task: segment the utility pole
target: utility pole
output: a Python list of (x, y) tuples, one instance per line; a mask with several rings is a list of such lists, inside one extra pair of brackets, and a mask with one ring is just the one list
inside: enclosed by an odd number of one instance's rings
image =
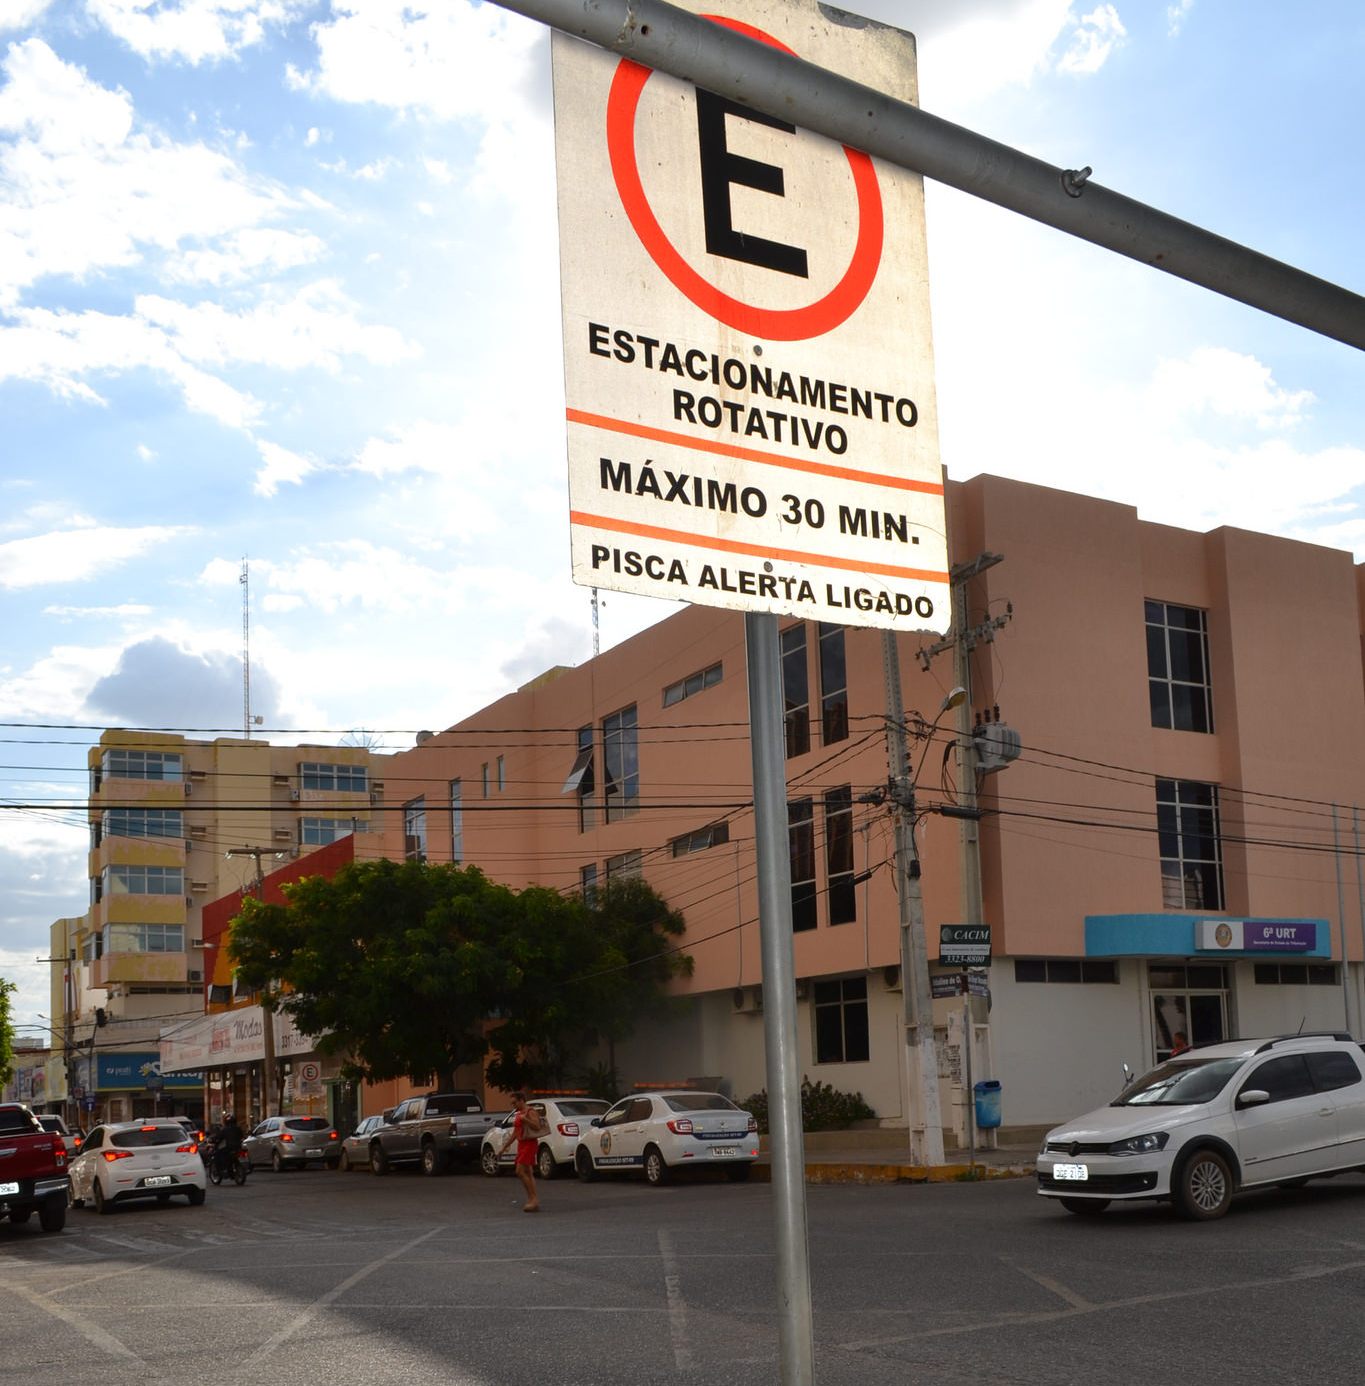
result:
[[(263, 1052), (262, 1077), (264, 1110), (259, 1115), (263, 1118), (272, 1114), (272, 1108), (279, 1105), (277, 1089), (277, 1068), (274, 1029), (274, 1008), (269, 996), (269, 981), (261, 997), (261, 1006), (263, 1025)], [(255, 877), (254, 888), (258, 899), (264, 900), (264, 877), (261, 859), (263, 854), (274, 856), (272, 849), (248, 846), (238, 849), (227, 849), (226, 857), (249, 856), (255, 861)]]

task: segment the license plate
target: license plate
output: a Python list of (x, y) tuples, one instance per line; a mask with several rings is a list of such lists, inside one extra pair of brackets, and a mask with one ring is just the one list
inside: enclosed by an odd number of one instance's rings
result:
[(4, 1182), (0, 1184), (0, 1195), (9, 1195), (18, 1194), (20, 1190), (20, 1186), (18, 1182)]
[(325, 1155), (325, 1148), (310, 1148), (307, 1153), (311, 1156), (321, 1156)]
[(1068, 1164), (1058, 1163), (1053, 1166), (1053, 1177), (1058, 1180), (1075, 1181), (1088, 1181), (1088, 1169), (1086, 1165), (1080, 1164)]
[(153, 1187), (169, 1185), (174, 1182), (172, 1177), (168, 1175), (155, 1175), (144, 1178), (144, 1186), (149, 1187)]
[(727, 1146), (714, 1147), (712, 1153), (714, 1157), (732, 1157), (736, 1156), (740, 1153), (737, 1147)]

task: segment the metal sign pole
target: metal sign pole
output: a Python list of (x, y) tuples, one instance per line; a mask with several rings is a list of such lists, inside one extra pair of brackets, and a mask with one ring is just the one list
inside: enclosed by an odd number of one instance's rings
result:
[(749, 612), (745, 617), (754, 794), (757, 876), (764, 1003), (764, 1028), (779, 1303), (780, 1379), (784, 1386), (809, 1386), (813, 1381), (813, 1320), (811, 1303), (792, 937), (790, 867), (785, 770), (785, 742), (778, 626), (775, 615)]

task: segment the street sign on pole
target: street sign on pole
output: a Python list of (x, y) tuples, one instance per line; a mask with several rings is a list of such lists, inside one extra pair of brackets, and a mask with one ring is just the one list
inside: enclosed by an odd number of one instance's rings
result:
[[(556, 32), (553, 45), (573, 575), (583, 585), (743, 610), (894, 629), (944, 631), (951, 619), (932, 358), (921, 179), (851, 149)], [(729, 29), (914, 99), (914, 48), (909, 34), (876, 24), (837, 25), (810, 2), (751, 0), (721, 5), (691, 1)]]
[(991, 929), (989, 925), (978, 924), (940, 925), (939, 962), (946, 965), (982, 966), (989, 963), (991, 956)]

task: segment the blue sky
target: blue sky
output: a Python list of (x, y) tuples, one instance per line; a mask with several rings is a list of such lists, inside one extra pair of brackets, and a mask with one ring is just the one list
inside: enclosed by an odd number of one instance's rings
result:
[[(569, 583), (548, 39), (538, 25), (466, 0), (0, 0), (0, 738), (0, 803), (51, 807), (0, 810), (0, 974), (19, 982), (24, 1017), (45, 1010), (47, 924), (85, 907), (83, 795), (84, 724), (236, 728), (241, 720), (239, 563), (251, 558), (255, 709), (272, 728), (391, 729), (390, 748), (456, 720), (555, 663), (580, 663), (592, 650), (588, 594)], [(1239, 524), (1365, 553), (1365, 402), (1359, 353), (931, 184), (927, 207), (942, 452), (952, 478), (989, 471), (1135, 503), (1146, 518), (1198, 529)], [(1361, 292), (1365, 12), (1356, 0), (1323, 0), (1298, 12), (1258, 0), (1068, 3), (1062, 0), (866, 0), (861, 10), (918, 34), (923, 107), (1060, 166), (1093, 165), (1095, 181)], [(668, 613), (657, 602), (608, 596), (601, 637), (609, 645)]]

